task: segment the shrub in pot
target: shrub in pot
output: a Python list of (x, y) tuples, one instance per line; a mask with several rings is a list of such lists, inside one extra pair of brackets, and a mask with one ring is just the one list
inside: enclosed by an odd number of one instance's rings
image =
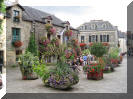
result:
[[(98, 64), (94, 64), (97, 66), (93, 66), (93, 64), (90, 64), (90, 68), (92, 69), (90, 73), (90, 69), (89, 69), (87, 74), (87, 78), (91, 79), (95, 79), (98, 80), (103, 78), (103, 69), (105, 64), (104, 63), (103, 58), (102, 60), (103, 55), (107, 53), (107, 47), (106, 47), (101, 43), (92, 43), (94, 44), (90, 46), (90, 53), (96, 57), (97, 63)], [(92, 76), (95, 75), (97, 76)], [(92, 72), (93, 71), (95, 72)]]
[(109, 54), (109, 56), (111, 63), (114, 67), (118, 66), (119, 58), (119, 49), (117, 48), (112, 48)]
[(32, 64), (33, 66), (35, 59), (36, 61), (36, 57), (35, 57), (29, 52), (27, 52), (23, 54), (19, 57), (19, 64), (22, 75), (22, 79), (25, 80), (34, 80), (38, 78), (36, 74), (33, 72), (33, 69)]

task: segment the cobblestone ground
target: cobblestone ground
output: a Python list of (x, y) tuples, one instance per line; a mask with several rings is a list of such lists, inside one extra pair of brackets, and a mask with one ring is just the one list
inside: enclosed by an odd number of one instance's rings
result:
[(121, 65), (120, 66), (115, 68), (115, 72), (111, 73), (104, 73), (104, 79), (102, 80), (97, 81), (93, 80), (87, 80), (85, 75), (82, 70), (82, 67), (79, 68), (81, 68), (80, 75), (79, 73), (80, 80), (78, 84), (74, 86), (72, 87), (75, 87), (71, 89), (66, 91), (53, 89), (54, 88), (45, 87), (42, 82), (41, 79), (35, 80), (21, 80), (21, 75), (20, 71), (18, 67), (14, 68), (10, 67), (7, 68), (7, 92), (10, 93), (127, 93), (127, 59), (125, 56), (124, 59)]

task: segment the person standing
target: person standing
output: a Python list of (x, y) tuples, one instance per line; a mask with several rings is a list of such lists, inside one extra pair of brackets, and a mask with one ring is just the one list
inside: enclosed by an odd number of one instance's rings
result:
[(83, 55), (84, 65), (84, 66), (87, 65), (87, 55)]

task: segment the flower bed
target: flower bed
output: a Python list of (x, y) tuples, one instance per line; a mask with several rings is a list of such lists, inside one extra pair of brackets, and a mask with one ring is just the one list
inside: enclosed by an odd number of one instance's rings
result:
[(15, 41), (14, 43), (13, 41), (13, 46), (16, 47), (20, 47), (24, 44), (20, 41)]

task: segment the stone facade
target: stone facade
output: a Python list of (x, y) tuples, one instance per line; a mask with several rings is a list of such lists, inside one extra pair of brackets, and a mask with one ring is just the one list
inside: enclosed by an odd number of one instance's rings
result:
[[(102, 42), (107, 42), (111, 45), (109, 46), (114, 46), (115, 48), (118, 44), (118, 35), (117, 31), (118, 32), (117, 28), (110, 24), (109, 22), (101, 20), (93, 20), (87, 23), (85, 23), (79, 27), (78, 28), (80, 32), (80, 34), (78, 36), (79, 42), (88, 44), (91, 42), (94, 42), (89, 40), (90, 39), (89, 36), (97, 35), (97, 42), (101, 42), (101, 40), (100, 36), (103, 35), (101, 36), (105, 35), (107, 37), (108, 34), (108, 38), (109, 40), (108, 41), (104, 41)], [(84, 37), (84, 41), (83, 42), (81, 41), (81, 37)]]
[[(6, 41), (6, 45), (7, 55), (6, 54), (7, 58), (7, 65), (13, 64), (12, 65), (16, 63), (16, 50), (21, 50), (23, 54), (28, 45), (30, 34), (31, 29), (31, 25), (32, 23), (27, 21), (23, 21), (22, 18), (22, 9), (16, 5), (17, 6), (12, 7), (9, 11), (9, 12), (11, 16), (10, 18), (6, 18), (6, 23), (7, 21), (6, 25), (7, 23), (6, 30), (6, 35), (7, 33), (6, 39), (7, 37)], [(23, 42), (23, 43), (22, 47), (18, 48), (15, 48), (12, 44), (12, 28), (20, 28), (21, 42)], [(16, 10), (20, 12), (20, 22), (14, 22), (13, 19), (13, 14), (12, 14), (14, 10)]]
[[(40, 22), (35, 20), (36, 21), (24, 20), (23, 21), (23, 16), (24, 12), (22, 8), (23, 7), (21, 7), (17, 5), (16, 5), (14, 6), (13, 6), (9, 9), (7, 11), (9, 15), (10, 13), (10, 17), (7, 17), (6, 19), (7, 23), (6, 32), (7, 36), (5, 37), (7, 38), (6, 43), (7, 48), (6, 49), (7, 53), (6, 58), (7, 56), (7, 65), (11, 65), (12, 63), (12, 65), (16, 64), (16, 57), (17, 59), (16, 51), (19, 50), (23, 53), (24, 53), (28, 45), (29, 40), (31, 32), (35, 31), (33, 32), (35, 33), (35, 37), (38, 45), (38, 40), (42, 37), (44, 36), (47, 37), (47, 32), (45, 28), (45, 24), (44, 22)], [(23, 44), (22, 47), (16, 48), (12, 45), (12, 36), (13, 36), (12, 32), (12, 28), (18, 28), (20, 29), (20, 33), (21, 37), (20, 39)], [(14, 22), (13, 19), (14, 16), (13, 13), (14, 10), (19, 11), (20, 21), (18, 22)], [(60, 32), (61, 32), (66, 28), (63, 25), (61, 26), (54, 25), (54, 27), (55, 27), (57, 31), (57, 35), (56, 36), (60, 34)], [(60, 41), (61, 39), (61, 43), (63, 43), (62, 38), (63, 40), (63, 36), (59, 35), (61, 36)], [(76, 32), (78, 31), (73, 29), (73, 33), (78, 33)], [(51, 36), (51, 40), (53, 37), (54, 36)], [(77, 34), (72, 35), (74, 36)], [(52, 21), (51, 22), (52, 24)]]

